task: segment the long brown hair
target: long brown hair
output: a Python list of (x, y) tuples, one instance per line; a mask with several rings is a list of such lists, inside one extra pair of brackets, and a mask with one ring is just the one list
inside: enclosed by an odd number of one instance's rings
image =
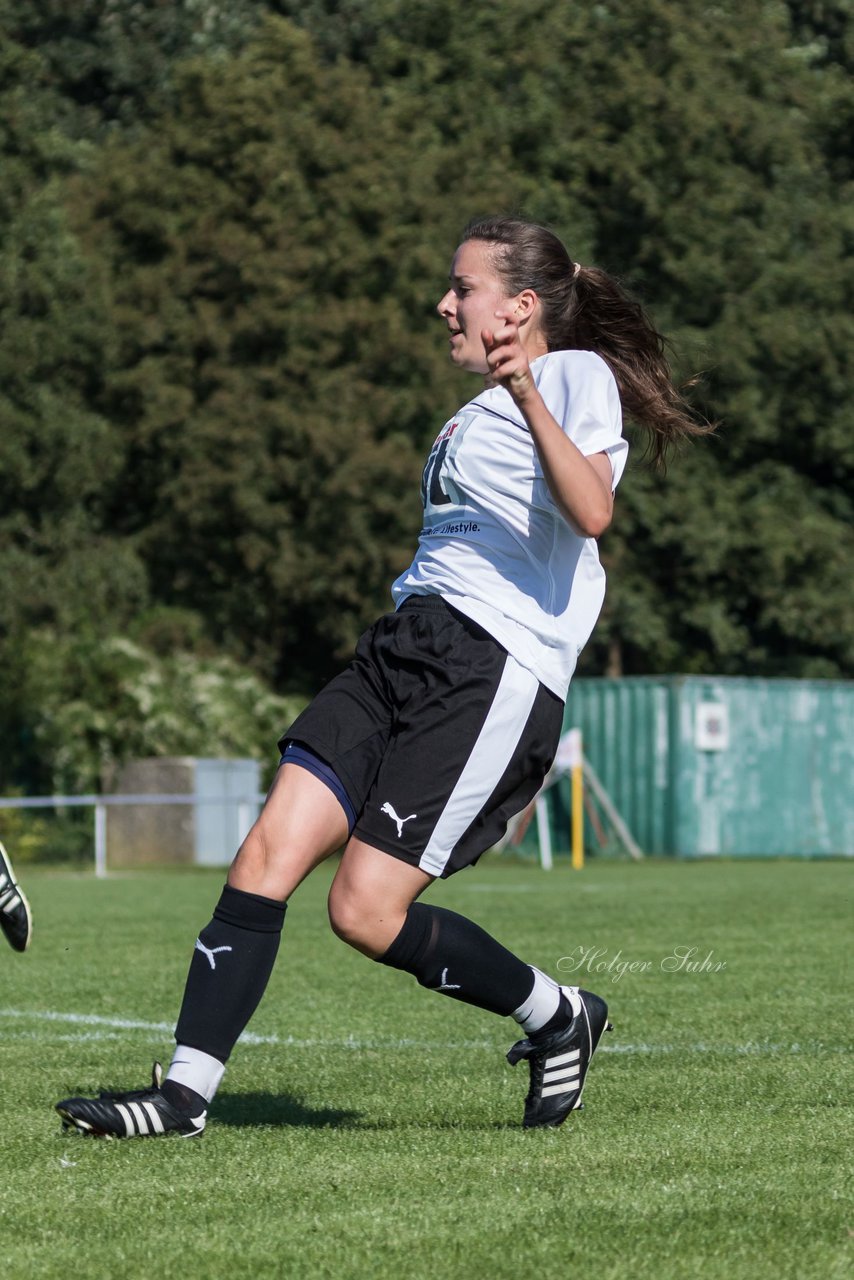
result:
[(666, 342), (643, 308), (614, 278), (602, 269), (575, 264), (560, 239), (548, 229), (520, 218), (496, 216), (472, 220), (463, 232), (462, 241), (481, 240), (495, 247), (493, 262), (510, 296), (531, 288), (541, 301), (541, 324), (550, 351), (565, 349), (591, 350), (601, 356), (611, 368), (626, 415), (649, 433), (649, 451), (655, 464), (664, 465), (669, 446), (681, 440), (712, 431), (715, 426), (697, 417), (674, 382), (666, 355)]

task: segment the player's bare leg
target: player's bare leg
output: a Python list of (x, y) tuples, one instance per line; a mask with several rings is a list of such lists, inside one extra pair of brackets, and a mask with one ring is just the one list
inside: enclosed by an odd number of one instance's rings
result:
[(228, 874), (228, 884), (233, 888), (284, 902), (312, 869), (347, 842), (348, 823), (340, 804), (326, 785), (302, 767), (286, 763), (278, 770), (261, 813), (240, 848)]
[(400, 932), (410, 906), (433, 881), (434, 877), (414, 866), (398, 860), (354, 837), (348, 842), (329, 894), (329, 916), (334, 931), (344, 941), (370, 958), (377, 959), (384, 955)]

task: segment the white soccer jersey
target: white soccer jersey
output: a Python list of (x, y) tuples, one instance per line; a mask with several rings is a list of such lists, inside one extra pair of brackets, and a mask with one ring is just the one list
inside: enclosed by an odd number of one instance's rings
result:
[[(396, 607), (411, 594), (437, 594), (487, 631), (554, 693), (564, 700), (580, 652), (595, 625), (604, 598), (605, 576), (599, 560), (596, 540), (575, 533), (560, 514), (547, 487), (534, 443), (518, 407), (504, 388), (484, 389), (446, 424), (433, 445), (423, 475), (424, 522), (415, 559), (391, 587)], [(565, 349), (532, 360), (531, 371), (550, 413), (583, 454), (608, 453), (616, 488), (627, 458), (618, 390), (610, 369), (597, 354)]]

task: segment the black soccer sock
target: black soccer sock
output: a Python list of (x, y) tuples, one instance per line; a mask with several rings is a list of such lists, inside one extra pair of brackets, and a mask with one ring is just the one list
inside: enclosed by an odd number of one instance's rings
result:
[(177, 1043), (198, 1049), (225, 1064), (235, 1043), (257, 1007), (267, 985), (278, 951), (286, 904), (225, 885), (211, 921), (198, 937), (191, 962), (175, 1037)]
[(403, 927), (379, 962), (412, 974), (422, 986), (442, 992), (454, 998), (501, 1015), (511, 1015), (528, 998), (534, 986), (534, 974), (531, 968), (511, 953), (475, 923), (449, 910), (416, 902), (409, 907)]

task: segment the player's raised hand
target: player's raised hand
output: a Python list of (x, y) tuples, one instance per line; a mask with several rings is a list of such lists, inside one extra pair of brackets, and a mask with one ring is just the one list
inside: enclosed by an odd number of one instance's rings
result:
[(536, 390), (527, 355), (519, 335), (519, 325), (512, 313), (498, 310), (495, 314), (496, 324), (494, 328), (482, 331), (481, 337), (485, 348), (488, 366), (487, 386), (503, 386), (520, 406)]

